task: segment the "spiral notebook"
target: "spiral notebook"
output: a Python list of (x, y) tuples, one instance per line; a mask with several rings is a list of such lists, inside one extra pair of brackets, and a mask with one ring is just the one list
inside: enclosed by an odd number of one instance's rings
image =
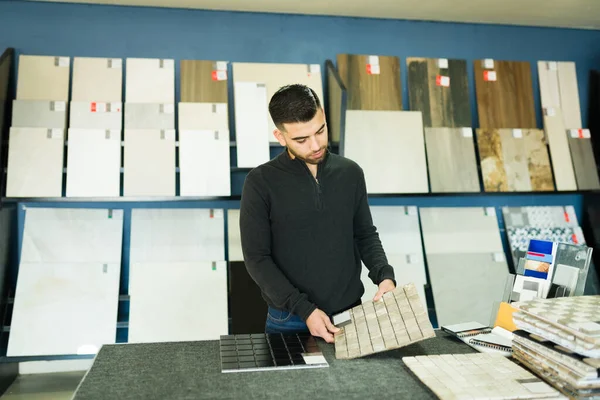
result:
[(476, 336), (471, 337), (468, 341), (470, 345), (479, 346), (492, 349), (497, 350), (504, 352), (512, 352), (512, 333), (503, 329), (504, 328), (496, 327), (490, 333), (486, 333), (480, 334)]
[(477, 322), (468, 322), (466, 323), (457, 324), (451, 325), (446, 325), (441, 327), (442, 330), (459, 338), (465, 338), (478, 335), (483, 334), (491, 333), (492, 329), (491, 327), (481, 324)]

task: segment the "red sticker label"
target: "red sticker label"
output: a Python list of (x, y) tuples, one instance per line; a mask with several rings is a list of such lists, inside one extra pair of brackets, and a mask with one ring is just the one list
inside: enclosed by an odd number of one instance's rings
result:
[(376, 75), (380, 74), (380, 67), (379, 65), (371, 64), (367, 64), (366, 66), (366, 70), (369, 75)]
[(570, 222), (570, 218), (568, 213), (566, 210), (564, 213), (564, 217), (566, 222)]
[(446, 76), (438, 75), (436, 78), (436, 84), (437, 86), (448, 87), (450, 86), (450, 77)]
[(485, 70), (487, 71), (483, 71), (484, 80), (487, 81), (496, 81), (496, 71), (489, 71)]
[(227, 78), (227, 71), (221, 70), (213, 70), (212, 73), (212, 80), (217, 81), (226, 80)]
[(97, 110), (97, 103), (95, 102), (93, 102), (90, 104), (91, 112), (96, 112)]
[(572, 238), (573, 243), (578, 244), (578, 240), (576, 234), (574, 234), (573, 233)]

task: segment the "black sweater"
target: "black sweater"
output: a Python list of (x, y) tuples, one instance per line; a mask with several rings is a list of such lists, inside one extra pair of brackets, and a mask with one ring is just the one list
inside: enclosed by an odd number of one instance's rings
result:
[(388, 262), (372, 219), (368, 203), (363, 171), (355, 162), (328, 152), (325, 160), (318, 167), (316, 181), (304, 162), (290, 157), (286, 148), (282, 153), (270, 161), (252, 170), (245, 180), (241, 200), (240, 223), (242, 249), (248, 272), (261, 289), (263, 297), (270, 306), (296, 314), (305, 321), (316, 307), (331, 315), (344, 310), (360, 299), (365, 291), (361, 281), (361, 258), (368, 269), (370, 278), (376, 285), (385, 279), (394, 279), (394, 271)]

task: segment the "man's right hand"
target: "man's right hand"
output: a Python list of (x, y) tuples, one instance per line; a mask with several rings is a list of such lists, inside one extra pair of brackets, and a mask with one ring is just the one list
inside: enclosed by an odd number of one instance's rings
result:
[(333, 333), (337, 333), (340, 329), (334, 326), (331, 322), (329, 317), (324, 312), (317, 308), (310, 315), (306, 321), (306, 323), (310, 331), (311, 335), (318, 337), (322, 337), (325, 341), (329, 343), (333, 343), (334, 341)]

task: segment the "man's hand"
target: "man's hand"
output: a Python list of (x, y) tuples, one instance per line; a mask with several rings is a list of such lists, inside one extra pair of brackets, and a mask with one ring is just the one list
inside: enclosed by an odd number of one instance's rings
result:
[(379, 285), (379, 289), (375, 296), (374, 295), (373, 301), (379, 301), (385, 293), (392, 291), (396, 288), (392, 280), (388, 279), (384, 279)]
[(326, 342), (330, 343), (334, 343), (334, 338), (332, 334), (338, 332), (340, 329), (334, 326), (331, 322), (329, 317), (324, 312), (317, 308), (310, 315), (306, 321), (306, 323), (310, 331), (311, 335), (318, 337), (322, 337)]

